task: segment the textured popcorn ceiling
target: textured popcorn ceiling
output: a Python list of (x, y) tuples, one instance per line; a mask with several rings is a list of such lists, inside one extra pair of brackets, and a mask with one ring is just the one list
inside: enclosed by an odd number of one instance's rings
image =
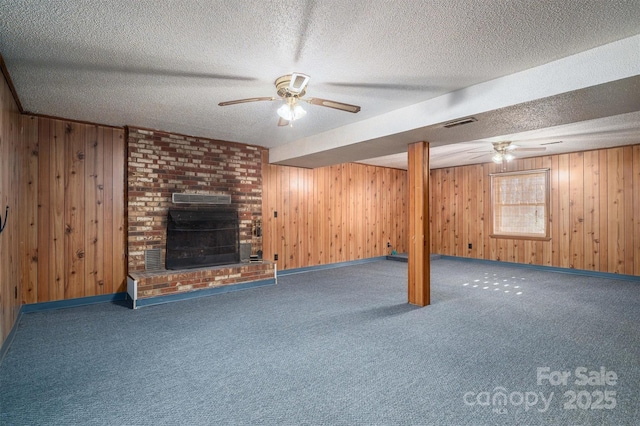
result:
[[(274, 158), (284, 164), (311, 166), (406, 152), (406, 143), (428, 137), (437, 149), (450, 143), (481, 144), (508, 135), (517, 141), (520, 134), (546, 128), (548, 137), (567, 137), (562, 149), (574, 150), (584, 146), (579, 138), (567, 136), (599, 132), (605, 126), (618, 143), (638, 143), (640, 131), (634, 98), (639, 99), (637, 71), (640, 61), (640, 0), (539, 0), (463, 0), (421, 1), (412, 0), (234, 1), (132, 1), (128, 0), (40, 1), (0, 0), (0, 49), (23, 106), (29, 112), (120, 126), (127, 124), (270, 147)], [(278, 102), (262, 102), (219, 107), (218, 102), (242, 98), (275, 95), (274, 79), (293, 70), (311, 75), (307, 95), (360, 105), (363, 109), (357, 115), (306, 104), (307, 115), (291, 127), (276, 127)], [(445, 120), (478, 114), (485, 120), (484, 132), (432, 133), (441, 116)], [(574, 81), (566, 76), (572, 69), (555, 64), (576, 55), (576, 72), (582, 76)], [(600, 103), (581, 115), (579, 103), (596, 95)], [(460, 148), (448, 152), (440, 166), (460, 160)], [(590, 86), (612, 84), (619, 79), (626, 79), (611, 90), (588, 91)], [(541, 75), (525, 72), (539, 66)], [(555, 84), (554, 72), (563, 77)], [(502, 92), (500, 87), (517, 87)]]

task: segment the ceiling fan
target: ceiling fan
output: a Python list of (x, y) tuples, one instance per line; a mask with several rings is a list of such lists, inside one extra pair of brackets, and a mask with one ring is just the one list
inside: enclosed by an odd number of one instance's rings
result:
[(478, 156), (470, 158), (473, 160), (491, 154), (493, 154), (491, 158), (494, 163), (503, 164), (511, 161), (516, 158), (513, 152), (532, 152), (545, 151), (546, 147), (533, 147), (527, 148), (519, 147), (510, 141), (504, 141), (502, 142), (492, 142), (493, 150), (484, 153)]
[(259, 97), (220, 102), (218, 106), (226, 106), (244, 103), (262, 101), (282, 101), (287, 102), (279, 108), (277, 112), (280, 118), (278, 122), (278, 126), (285, 126), (302, 117), (307, 113), (299, 103), (302, 101), (315, 105), (332, 108), (343, 111), (354, 113), (359, 112), (361, 108), (359, 106), (318, 98), (302, 98), (306, 94), (306, 90), (310, 77), (301, 73), (293, 73), (279, 77), (275, 82), (278, 97)]

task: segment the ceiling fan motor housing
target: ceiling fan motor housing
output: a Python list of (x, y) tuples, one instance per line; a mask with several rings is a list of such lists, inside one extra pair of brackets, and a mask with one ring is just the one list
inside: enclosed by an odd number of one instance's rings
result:
[(503, 154), (515, 148), (515, 146), (511, 145), (511, 141), (507, 141), (503, 142), (495, 142), (493, 143), (495, 151), (499, 153)]
[(291, 85), (292, 75), (288, 74), (280, 77), (275, 81), (275, 85), (277, 90), (277, 94), (281, 97), (285, 98), (294, 97), (300, 98), (306, 94), (306, 87), (302, 88), (302, 91), (294, 92), (290, 89)]

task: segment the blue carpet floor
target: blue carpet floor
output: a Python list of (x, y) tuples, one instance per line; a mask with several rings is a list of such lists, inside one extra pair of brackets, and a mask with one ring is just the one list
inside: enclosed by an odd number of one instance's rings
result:
[(407, 263), (385, 261), (281, 277), (278, 285), (132, 310), (116, 304), (103, 304), (23, 315), (12, 344), (0, 368), (0, 425), (515, 425), (640, 425), (640, 283), (543, 272), (506, 265), (487, 266), (451, 259), (432, 260), (432, 305), (421, 309), (406, 304)]

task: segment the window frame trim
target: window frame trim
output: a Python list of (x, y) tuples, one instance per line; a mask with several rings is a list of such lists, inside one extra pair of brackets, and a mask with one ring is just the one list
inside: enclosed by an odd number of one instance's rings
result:
[[(490, 199), (491, 229), (490, 238), (513, 239), (527, 240), (546, 241), (551, 240), (551, 222), (550, 173), (550, 168), (535, 169), (504, 172), (490, 173)], [(496, 196), (494, 192), (494, 176), (513, 176), (533, 173), (544, 173), (545, 179), (545, 207), (544, 211), (545, 223), (545, 235), (539, 234), (514, 234), (495, 233)]]

